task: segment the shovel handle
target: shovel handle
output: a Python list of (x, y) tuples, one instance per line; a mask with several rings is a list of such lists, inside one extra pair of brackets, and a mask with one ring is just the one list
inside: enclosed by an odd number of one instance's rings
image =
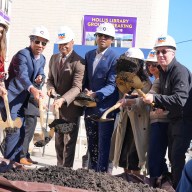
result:
[(44, 116), (43, 103), (43, 98), (40, 97), (39, 100), (39, 109), (40, 117), (40, 121), (41, 129), (44, 125)]
[(122, 104), (123, 103), (117, 103), (114, 105), (106, 111), (105, 112), (101, 117), (101, 119), (106, 119), (107, 115), (111, 112), (119, 108)]
[(55, 106), (54, 111), (55, 109), (55, 118), (58, 119), (59, 119), (59, 110), (58, 106)]
[[(146, 94), (140, 89), (136, 89), (136, 90), (141, 97), (145, 98), (146, 96)], [(154, 106), (155, 105), (154, 101), (152, 104), (151, 102), (151, 106)]]
[(7, 119), (8, 126), (12, 128), (14, 127), (12, 119), (10, 114), (10, 110), (9, 106), (7, 92), (6, 94), (2, 94), (4, 95), (2, 96), (4, 101), (6, 111)]
[(137, 93), (138, 91), (139, 96), (144, 97), (145, 99), (146, 95), (141, 89), (136, 89)]

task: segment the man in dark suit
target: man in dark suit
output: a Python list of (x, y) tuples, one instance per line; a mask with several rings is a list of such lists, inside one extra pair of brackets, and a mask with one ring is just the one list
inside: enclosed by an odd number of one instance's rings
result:
[(49, 65), (49, 70), (47, 83), (48, 91), (48, 96), (59, 94), (61, 98), (55, 100), (53, 104), (56, 107), (60, 108), (59, 113), (60, 111), (60, 118), (64, 119), (65, 121), (70, 123), (74, 123), (73, 130), (68, 133), (55, 133), (55, 147), (57, 155), (57, 165), (68, 167), (72, 167), (73, 165), (75, 153), (75, 148), (78, 134), (80, 117), (82, 114), (83, 110), (81, 107), (75, 106), (73, 102), (75, 98), (82, 90), (82, 82), (84, 74), (84, 62), (82, 58), (73, 50), (74, 40), (74, 33), (68, 26), (64, 26), (59, 28), (56, 44), (58, 44), (60, 53), (55, 54), (51, 57)]
[[(45, 58), (42, 54), (43, 50), (45, 49), (46, 45), (49, 40), (49, 35), (48, 31), (45, 27), (41, 26), (33, 29), (33, 30), (29, 37), (30, 39), (30, 46), (23, 49), (16, 53), (13, 57), (9, 67), (9, 78), (5, 81), (5, 85), (8, 91), (8, 99), (10, 107), (11, 116), (13, 120), (17, 117), (21, 118), (23, 122), (23, 126), (19, 129), (14, 132), (7, 132), (5, 139), (5, 146), (4, 157), (8, 159), (20, 162), (20, 152), (22, 148), (22, 145), (25, 134), (24, 115), (24, 109), (29, 100), (30, 92), (34, 97), (37, 102), (40, 97), (45, 97), (42, 91), (34, 87), (33, 84), (34, 80), (38, 77), (40, 80), (45, 77), (44, 72)], [(2, 110), (2, 117), (6, 120), (5, 110)], [(2, 101), (1, 105), (4, 103)]]
[[(85, 113), (85, 124), (87, 133), (88, 141), (88, 148), (90, 155), (91, 168), (99, 172), (106, 172), (108, 169), (109, 153), (111, 138), (113, 132), (114, 126), (114, 121), (104, 122), (94, 122), (87, 116), (96, 115), (100, 118), (105, 111), (111, 107), (117, 102), (118, 98), (118, 92), (115, 81), (115, 70), (116, 62), (118, 55), (110, 48), (115, 36), (115, 29), (113, 25), (109, 23), (102, 23), (97, 29), (95, 34), (96, 38), (96, 42), (98, 46), (97, 49), (88, 52), (85, 57), (85, 88), (86, 93), (95, 99), (97, 103), (97, 107), (90, 108), (86, 108)], [(113, 112), (108, 115), (108, 118), (115, 118), (115, 112)]]

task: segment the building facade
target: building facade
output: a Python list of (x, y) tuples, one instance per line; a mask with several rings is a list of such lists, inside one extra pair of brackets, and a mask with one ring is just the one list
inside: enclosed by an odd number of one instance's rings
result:
[[(51, 36), (51, 40), (44, 52), (48, 63), (52, 53), (53, 53), (54, 42), (56, 38), (56, 33), (59, 26), (66, 25), (73, 29), (75, 36), (75, 44), (81, 45), (82, 39), (83, 15), (99, 15), (127, 17), (137, 17), (135, 46), (141, 48), (147, 48), (149, 49), (153, 47), (156, 37), (160, 34), (167, 32), (168, 22), (169, 0), (153, 1), (155, 0), (118, 0), (120, 1), (108, 0), (105, 1), (101, 0), (83, 0), (85, 1), (77, 0), (32, 0), (13, 0), (12, 2), (10, 27), (9, 36), (9, 46), (8, 59), (9, 63), (14, 54), (19, 50), (29, 45), (29, 39), (28, 37), (32, 29), (36, 26), (43, 25), (48, 28)], [(46, 69), (47, 71), (48, 66), (47, 64)]]

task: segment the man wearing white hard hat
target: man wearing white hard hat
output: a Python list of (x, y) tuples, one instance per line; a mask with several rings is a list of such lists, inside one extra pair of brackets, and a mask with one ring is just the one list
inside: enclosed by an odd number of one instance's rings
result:
[[(159, 177), (164, 174), (168, 172), (168, 168), (166, 162), (166, 158), (165, 158), (168, 145), (168, 130), (169, 120), (167, 117), (168, 111), (164, 110), (166, 109), (161, 109), (152, 107), (150, 113), (150, 125), (149, 142), (147, 155), (148, 163), (148, 170), (150, 177)], [(160, 93), (159, 71), (158, 67), (156, 52), (153, 48), (149, 53), (146, 60), (145, 59), (146, 69), (147, 70), (149, 75), (154, 77), (154, 81), (151, 89), (149, 93), (156, 94)]]
[(73, 130), (68, 133), (55, 132), (55, 146), (57, 157), (57, 165), (68, 167), (73, 167), (74, 158), (75, 154), (75, 148), (78, 134), (80, 117), (83, 112), (83, 108), (76, 106), (73, 102), (75, 98), (82, 90), (82, 82), (84, 74), (84, 60), (73, 50), (74, 40), (74, 33), (68, 26), (63, 26), (59, 28), (57, 34), (57, 38), (55, 43), (58, 44), (59, 50), (60, 53), (52, 55), (49, 64), (49, 70), (47, 83), (48, 95), (50, 97), (57, 95), (60, 95), (61, 97), (56, 99), (53, 104), (55, 107), (59, 107), (60, 118), (66, 121), (66, 123), (74, 123)]
[(168, 130), (169, 132), (169, 159), (171, 162), (171, 171), (173, 179), (173, 187), (176, 188), (178, 183), (181, 176), (182, 170), (185, 163), (185, 154), (189, 146), (190, 142), (192, 138), (192, 120), (191, 122), (192, 116), (192, 79), (191, 72), (184, 66), (179, 63), (175, 58), (176, 46), (175, 40), (171, 36), (167, 35), (163, 35), (157, 38), (154, 48), (156, 51), (157, 58), (159, 65), (158, 67), (160, 72), (160, 94), (147, 94), (143, 100), (147, 103), (155, 103), (156, 107), (168, 110), (169, 111), (168, 118), (170, 121)]
[[(114, 26), (110, 23), (102, 23), (97, 29), (95, 33), (96, 38), (97, 48), (93, 50), (86, 53), (85, 60), (86, 65), (85, 82), (85, 91), (87, 95), (91, 96), (96, 99), (97, 106), (92, 108), (85, 108), (85, 124), (87, 133), (88, 141), (88, 148), (90, 156), (90, 160), (91, 168), (99, 172), (107, 172), (108, 168), (109, 158), (110, 142), (114, 127), (114, 121), (104, 122), (95, 122), (86, 117), (93, 115), (97, 115), (99, 119), (105, 111), (111, 107), (117, 102), (118, 98), (118, 93), (117, 88), (115, 82), (115, 70), (116, 62), (118, 55), (111, 49), (111, 45), (115, 37), (115, 30)], [(115, 118), (116, 114), (114, 111), (109, 114), (107, 118)]]
[[(30, 46), (23, 49), (17, 52), (13, 57), (8, 70), (9, 76), (7, 80), (5, 80), (5, 85), (7, 89), (8, 93), (8, 98), (11, 116), (14, 121), (18, 117), (20, 117), (23, 123), (22, 127), (13, 131), (7, 131), (5, 139), (5, 146), (4, 157), (11, 160), (15, 161), (20, 162), (20, 153), (22, 149), (22, 144), (24, 140), (26, 132), (24, 122), (25, 121), (24, 114), (24, 110), (27, 106), (30, 95), (33, 95), (34, 99), (38, 101), (40, 97), (45, 97), (42, 91), (36, 88), (33, 84), (36, 83), (40, 85), (45, 77), (44, 70), (45, 62), (45, 58), (42, 54), (43, 50), (45, 49), (46, 45), (49, 40), (49, 35), (48, 31), (45, 27), (41, 26), (39, 27), (35, 27), (30, 34), (29, 39), (30, 37)], [(5, 110), (2, 110), (2, 117), (6, 120), (6, 114)], [(25, 163), (33, 161), (30, 158), (26, 159)]]

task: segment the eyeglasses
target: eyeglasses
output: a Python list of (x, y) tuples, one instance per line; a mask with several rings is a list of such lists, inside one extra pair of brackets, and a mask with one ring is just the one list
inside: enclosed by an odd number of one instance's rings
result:
[(47, 42), (44, 42), (38, 40), (34, 41), (35, 43), (36, 44), (40, 44), (41, 42), (42, 46), (46, 46)]
[(158, 65), (158, 63), (154, 63), (150, 62), (152, 63), (146, 63), (146, 66), (148, 67), (152, 66), (150, 67), (157, 67)]
[(97, 35), (100, 39), (102, 36), (107, 39), (112, 38), (111, 36), (99, 33)]
[(158, 56), (161, 52), (164, 56), (167, 52), (175, 52), (172, 50), (168, 50), (165, 49), (161, 50), (157, 50), (156, 53)]

